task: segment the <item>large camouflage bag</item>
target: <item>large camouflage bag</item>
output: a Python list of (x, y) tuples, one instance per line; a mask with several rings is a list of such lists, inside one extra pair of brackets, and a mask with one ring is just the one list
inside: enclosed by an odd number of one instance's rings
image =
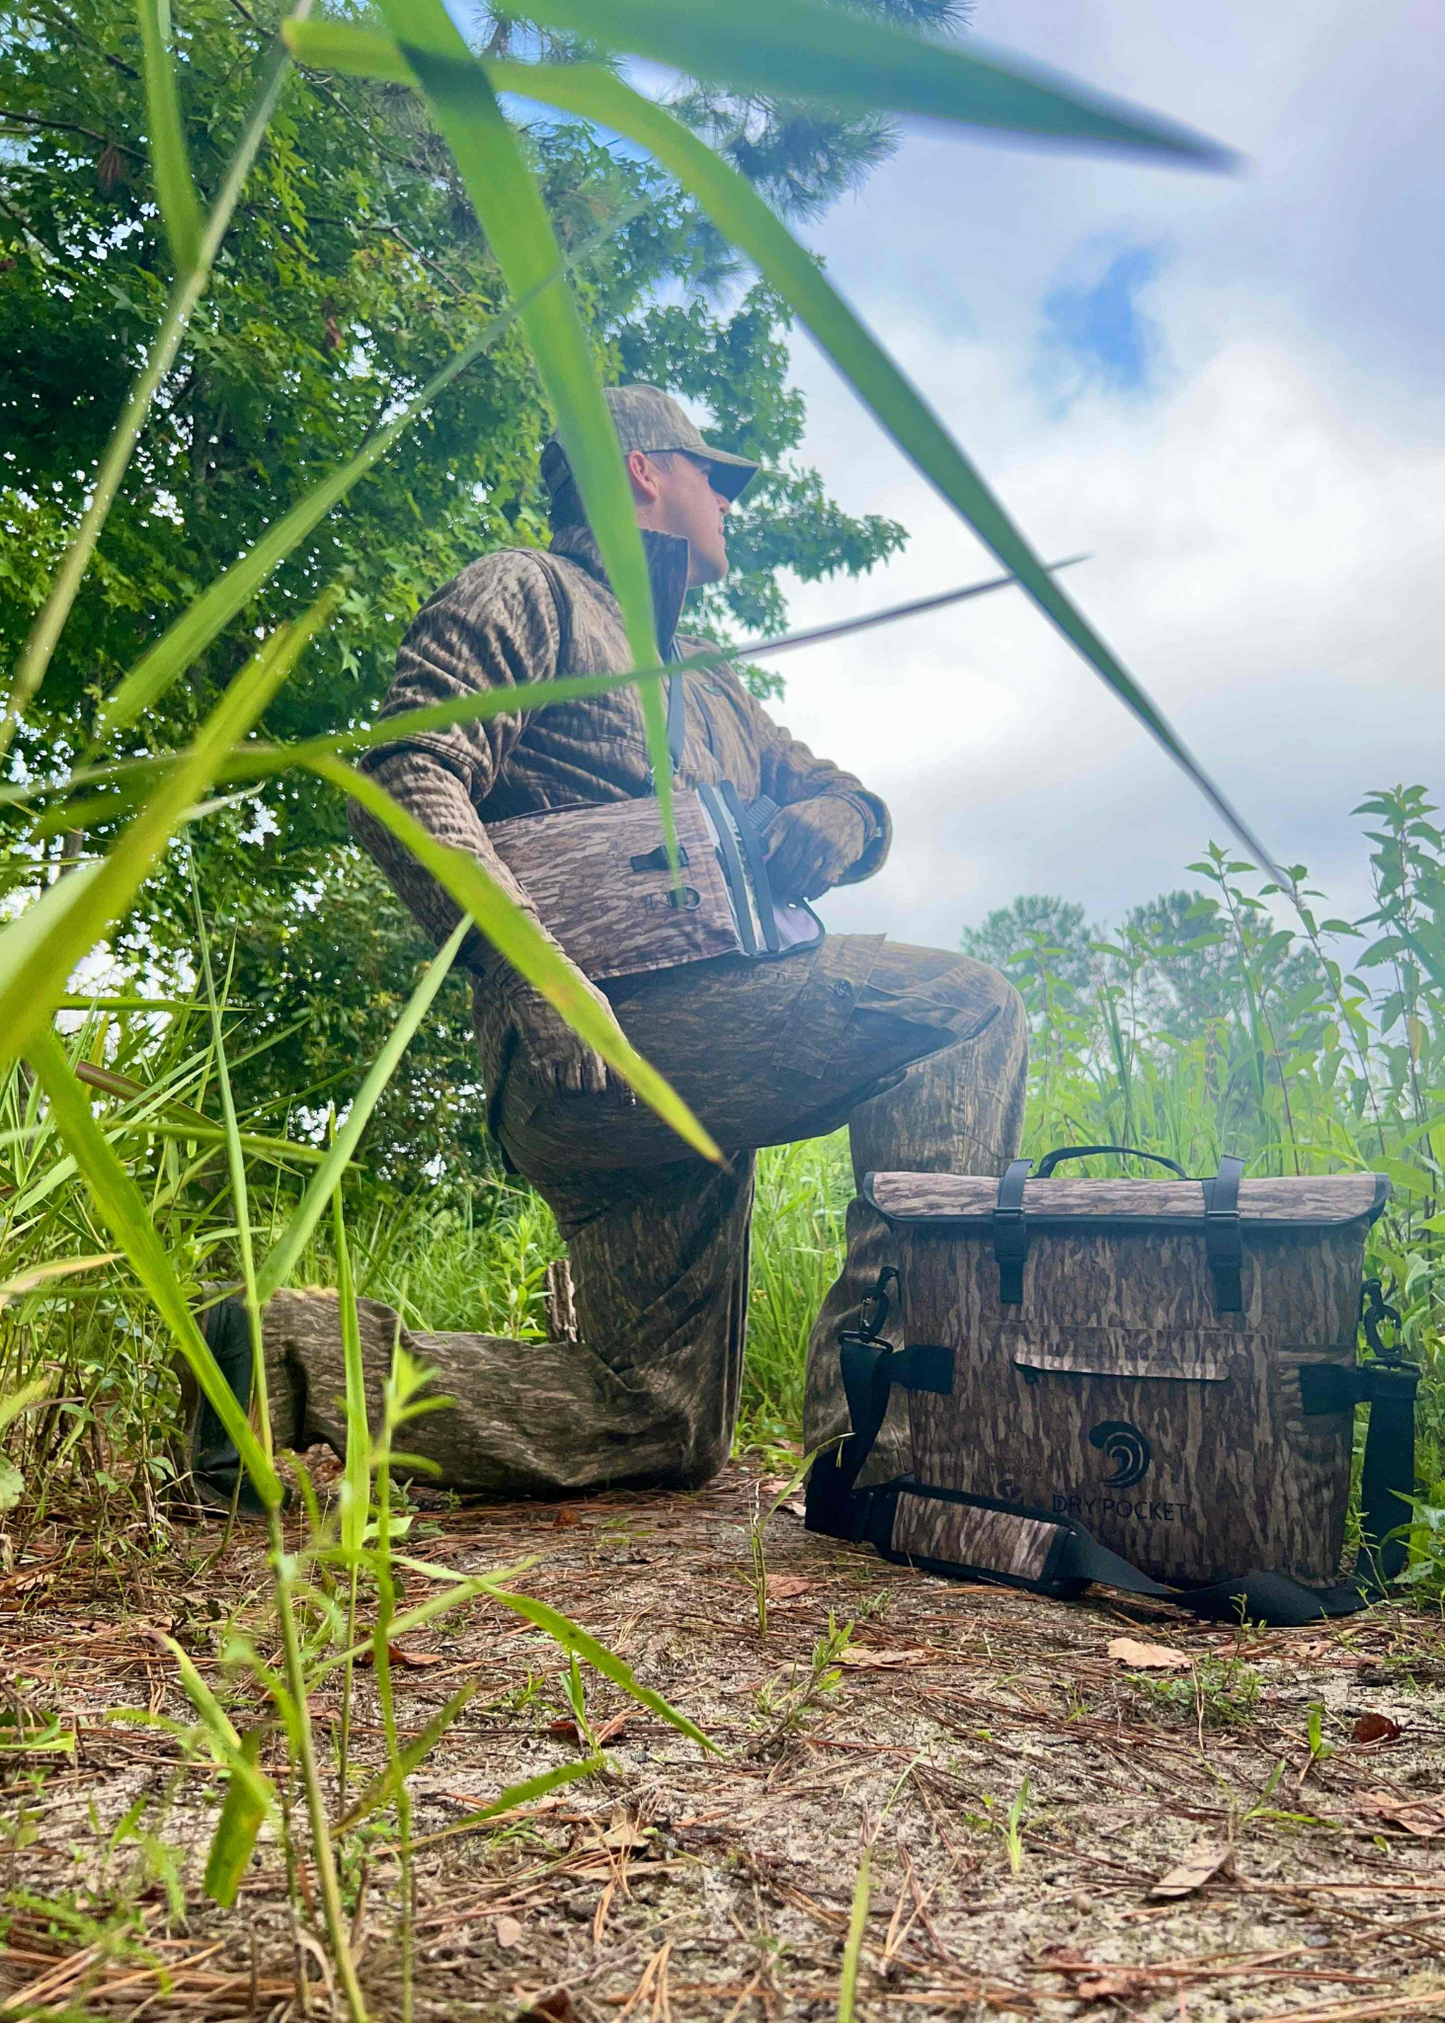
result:
[[(895, 1234), (898, 1264), (882, 1273), (864, 1327), (842, 1336), (838, 1353), (854, 1429), (839, 1450), (819, 1456), (809, 1476), (808, 1526), (876, 1546), (887, 1558), (1057, 1594), (1077, 1594), (1090, 1581), (1185, 1603), (1201, 1615), (1290, 1624), (1357, 1610), (1404, 1567), (1405, 1546), (1387, 1535), (1410, 1517), (1417, 1371), (1380, 1343), (1378, 1319), (1396, 1318), (1372, 1280), (1365, 1324), (1373, 1356), (1357, 1361), (1365, 1234), (1388, 1198), (1388, 1182), (1373, 1175), (1247, 1180), (1233, 1157), (1210, 1179), (1095, 1179), (1052, 1176), (1062, 1159), (1117, 1148), (1078, 1147), (1012, 1163), (1001, 1179), (902, 1173), (869, 1174), (863, 1193)], [(858, 1486), (895, 1389), (906, 1391), (913, 1472), (886, 1483)], [(1361, 1487), (1363, 1545), (1353, 1577), (1339, 1578), (1351, 1478), (1355, 1405), (1372, 1405)], [(890, 1341), (889, 1305), (901, 1293), (901, 1342)]]

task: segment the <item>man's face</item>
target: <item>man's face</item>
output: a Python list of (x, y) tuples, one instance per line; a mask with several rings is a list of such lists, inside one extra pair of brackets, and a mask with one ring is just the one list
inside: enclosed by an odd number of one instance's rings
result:
[(689, 587), (720, 581), (729, 567), (723, 523), (731, 502), (711, 485), (709, 464), (683, 451), (649, 454), (633, 451), (627, 459), (640, 526), (686, 539), (690, 547)]

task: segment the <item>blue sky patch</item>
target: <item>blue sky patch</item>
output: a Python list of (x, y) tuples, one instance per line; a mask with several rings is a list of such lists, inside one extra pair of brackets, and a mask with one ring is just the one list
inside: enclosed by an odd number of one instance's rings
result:
[(1088, 388), (1135, 395), (1150, 391), (1157, 377), (1162, 351), (1162, 334), (1155, 320), (1140, 306), (1140, 296), (1162, 271), (1165, 256), (1156, 245), (1092, 246), (1070, 263), (1071, 275), (1051, 288), (1042, 301), (1041, 376), (1055, 402), (1065, 409)]

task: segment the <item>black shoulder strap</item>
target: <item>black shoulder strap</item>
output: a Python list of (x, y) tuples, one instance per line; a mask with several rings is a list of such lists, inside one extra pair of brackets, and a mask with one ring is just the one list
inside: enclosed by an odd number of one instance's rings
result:
[[(1391, 1536), (1408, 1518), (1415, 1477), (1414, 1403), (1419, 1371), (1413, 1365), (1374, 1360), (1356, 1367), (1310, 1366), (1300, 1374), (1306, 1412), (1339, 1411), (1361, 1401), (1371, 1406), (1362, 1475), (1362, 1541), (1354, 1572), (1343, 1582), (1318, 1589), (1264, 1570), (1194, 1588), (1159, 1583), (1107, 1548), (1070, 1518), (1050, 1519), (1065, 1536), (1047, 1582), (1013, 1581), (1045, 1593), (1075, 1592), (1088, 1581), (1173, 1602), (1203, 1618), (1288, 1627), (1354, 1613), (1378, 1599), (1406, 1567), (1407, 1540)], [(1003, 1502), (936, 1491), (909, 1479), (859, 1491), (855, 1486), (884, 1423), (892, 1388), (947, 1393), (952, 1387), (953, 1352), (943, 1347), (916, 1344), (895, 1352), (873, 1332), (851, 1331), (840, 1336), (840, 1369), (852, 1427), (840, 1449), (817, 1456), (806, 1489), (806, 1527), (818, 1533), (875, 1544), (887, 1557), (908, 1558), (889, 1549), (893, 1507), (900, 1493), (966, 1502), (1020, 1517), (1042, 1516)], [(929, 1561), (929, 1570), (971, 1577), (993, 1578), (998, 1570), (966, 1563)], [(875, 1296), (887, 1311), (883, 1279)]]

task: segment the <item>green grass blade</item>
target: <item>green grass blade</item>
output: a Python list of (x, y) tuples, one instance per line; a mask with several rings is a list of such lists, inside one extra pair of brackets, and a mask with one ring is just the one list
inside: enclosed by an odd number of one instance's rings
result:
[(422, 976), (382, 1050), (368, 1072), (341, 1130), (337, 1132), (280, 1239), (271, 1250), (257, 1276), (257, 1293), (262, 1304), (287, 1280), (338, 1185), (375, 1107), (447, 975), (471, 923), (464, 919)]
[(477, 1682), (471, 1682), (450, 1697), (416, 1737), (408, 1743), (386, 1767), (365, 1786), (337, 1824), (337, 1831), (348, 1831), (395, 1799), (405, 1779), (423, 1762), (478, 1691)]
[[(155, 394), (174, 362), (191, 317), (202, 296), (242, 188), (291, 67), (289, 52), (278, 34), (266, 57), (257, 94), (206, 222), (197, 263), (177, 279), (158, 330), (101, 459), (88, 505), (47, 597), (31, 629), (13, 677), (9, 699), (0, 721), (0, 754), (7, 750), (19, 720), (40, 686), (123, 478)], [(312, 0), (299, 0), (291, 20), (301, 20)]]
[(57, 1036), (47, 1026), (31, 1034), (24, 1050), (48, 1098), (54, 1127), (76, 1161), (98, 1213), (157, 1308), (236, 1447), (259, 1495), (270, 1505), (280, 1506), (282, 1486), (234, 1395), (221, 1374), (188, 1305), (165, 1248), (136, 1185), (121, 1164), (91, 1112), (89, 1097), (76, 1077)]
[[(459, 31), (440, 0), (380, 0), (382, 11), (422, 83), (513, 298), (523, 306), (522, 325), (551, 400), (575, 480), (619, 605), (635, 665), (649, 668), (659, 661), (649, 572), (622, 455), (596, 376), (589, 340), (570, 287), (537, 290), (562, 259), (541, 192), (485, 75), (474, 63)], [(641, 691), (644, 720), (668, 849), (676, 852), (663, 698), (651, 686)]]
[[(266, 1812), (253, 1780), (234, 1770), (229, 1777), (225, 1799), (208, 1854), (203, 1883), (205, 1893), (224, 1908), (232, 1908), (240, 1883), (248, 1868)], [(260, 1731), (254, 1728), (241, 1737), (240, 1748), (245, 1762), (254, 1773), (259, 1759)]]
[(172, 42), (169, 0), (138, 0), (145, 80), (149, 147), (158, 203), (178, 274), (188, 276), (199, 264), (201, 243), (201, 208), (191, 170), (180, 106)]
[(353, 798), (385, 824), (470, 917), (505, 958), (542, 992), (585, 1042), (599, 1054), (673, 1130), (704, 1157), (721, 1164), (724, 1155), (663, 1078), (629, 1045), (617, 1024), (581, 984), (577, 972), (471, 856), (438, 842), (373, 780), (327, 754), (309, 759), (310, 769)]
[(488, 1821), (545, 1795), (560, 1787), (593, 1774), (604, 1767), (604, 1759), (599, 1755), (564, 1764), (506, 1787), (487, 1805), (465, 1816), (451, 1826), (426, 1835), (413, 1844), (417, 1847), (433, 1845), (441, 1841), (474, 1831)]
[(650, 1688), (641, 1685), (626, 1662), (569, 1619), (539, 1599), (488, 1583), (482, 1583), (488, 1595), (545, 1631), (566, 1651), (590, 1664), (630, 1696), (708, 1752), (718, 1748), (697, 1725)]
[(123, 912), (233, 744), (263, 712), (313, 636), (332, 616), (340, 593), (326, 593), (300, 622), (279, 629), (227, 687), (184, 756), (164, 774), (146, 803), (100, 864), (62, 877), (0, 937), (0, 1067), (21, 1051), (30, 1033), (47, 1026), (59, 998), (66, 993), (72, 968)]
[[(649, 205), (646, 199), (623, 207), (544, 276), (529, 295), (496, 314), (427, 381), (405, 406), (342, 467), (318, 484), (261, 536), (248, 552), (199, 596), (130, 670), (104, 704), (95, 733), (96, 744), (134, 722), (158, 701), (185, 669), (257, 593), (282, 562), (375, 467), (456, 378), (499, 342), (533, 300), (558, 284)], [(386, 49), (393, 47), (383, 36), (368, 38)]]
[(853, 2023), (858, 1974), (871, 1897), (871, 1847), (865, 1844), (861, 1851), (843, 1953), (839, 1990), (838, 2023)]
[(1047, 617), (1188, 777), (1264, 869), (1288, 888), (1288, 881), (1266, 847), (1190, 752), (1156, 705), (1054, 580), (961, 449), (891, 359), (824, 277), (814, 262), (744, 179), (659, 106), (598, 67), (491, 63), (488, 67), (496, 86), (599, 121), (646, 147), (699, 198), (725, 236), (757, 265), (910, 459), (967, 521)]
[[(1060, 588), (936, 416), (787, 230), (746, 181), (661, 107), (599, 67), (485, 62), (492, 85), (604, 124), (643, 145), (698, 197), (728, 239), (746, 253), (789, 304), (909, 458), (959, 512), (1049, 619), (1197, 787), (1260, 865), (1288, 889), (1288, 881), (1266, 846), (1189, 751), (1162, 713)], [(399, 81), (426, 68), (425, 87), (434, 103), (468, 104), (475, 90), (470, 81), (478, 66), (469, 58), (428, 56), (423, 67), (414, 47), (388, 48), (384, 37), (330, 23), (291, 30), (292, 44), (310, 60)], [(834, 30), (865, 28), (904, 45), (914, 62), (948, 53), (828, 10), (825, 18)], [(675, 19), (692, 22), (715, 1), (676, 12)], [(652, 14), (651, 0), (615, 0), (618, 6)], [(785, 21), (808, 10), (796, 0), (790, 10), (772, 9)]]
[[(684, 8), (668, 0), (541, 0), (527, 18), (578, 32), (587, 38), (747, 90), (819, 96), (864, 112), (893, 111), (1096, 147), (1133, 147), (1217, 169), (1236, 161), (1231, 151), (1175, 122), (1118, 101), (1001, 52), (986, 56), (918, 37), (813, 0), (691, 0)], [(370, 33), (338, 21), (323, 21), (286, 29), (289, 46), (307, 64), (400, 82), (409, 81), (404, 58), (393, 56), (385, 67), (368, 63), (363, 50)]]
[(347, 1432), (339, 1535), (344, 1552), (358, 1556), (364, 1547), (369, 1507), (372, 1455), (358, 1314), (340, 1187), (335, 1186), (332, 1196), (334, 1238), (338, 1273), (338, 1300), (341, 1324), (345, 1378), (345, 1409)]

